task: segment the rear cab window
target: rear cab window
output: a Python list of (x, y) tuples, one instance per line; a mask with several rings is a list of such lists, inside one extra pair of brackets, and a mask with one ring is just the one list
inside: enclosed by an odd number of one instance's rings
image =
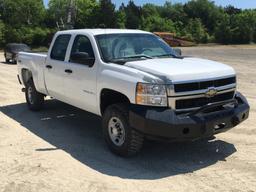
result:
[(71, 39), (71, 35), (69, 34), (62, 34), (64, 35), (59, 35), (56, 39), (54, 43), (53, 47), (51, 51), (50, 58), (54, 60), (64, 61), (65, 59), (66, 54), (70, 39)]

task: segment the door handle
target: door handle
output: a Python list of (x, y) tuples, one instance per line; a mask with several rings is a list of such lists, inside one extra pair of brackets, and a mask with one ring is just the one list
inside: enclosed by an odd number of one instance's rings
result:
[(46, 68), (51, 69), (52, 69), (52, 66), (50, 65), (46, 65)]
[(66, 69), (65, 72), (71, 74), (73, 71), (69, 69)]

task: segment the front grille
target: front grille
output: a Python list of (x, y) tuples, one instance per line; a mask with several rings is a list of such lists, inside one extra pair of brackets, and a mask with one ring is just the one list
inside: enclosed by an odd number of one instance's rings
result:
[(177, 100), (176, 101), (176, 110), (180, 110), (184, 109), (195, 108), (201, 107), (210, 103), (214, 103), (228, 100), (233, 99), (234, 95), (235, 92), (233, 91), (231, 92), (225, 93), (217, 95), (211, 98), (202, 97), (198, 98), (185, 99)]
[(174, 89), (176, 93), (181, 92), (194, 91), (204, 89), (208, 89), (210, 87), (219, 87), (236, 83), (236, 77), (229, 77), (231, 78), (227, 78), (215, 80), (204, 81), (198, 82), (188, 83), (176, 84), (174, 85)]

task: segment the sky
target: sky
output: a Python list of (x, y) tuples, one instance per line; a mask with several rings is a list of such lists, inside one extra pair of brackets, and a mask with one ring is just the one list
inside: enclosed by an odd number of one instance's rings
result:
[[(256, 8), (256, 0), (215, 0), (215, 4), (223, 6), (232, 5), (238, 8), (246, 9), (247, 8)], [(165, 0), (134, 0), (134, 2), (138, 5), (142, 5), (146, 3), (151, 3), (155, 4), (162, 5), (167, 1)], [(117, 7), (119, 7), (122, 2), (126, 3), (130, 0), (112, 0), (113, 3), (116, 4)], [(189, 0), (173, 0), (170, 2), (179, 2), (184, 3), (188, 1)], [(49, 0), (44, 0), (45, 5), (47, 6)]]

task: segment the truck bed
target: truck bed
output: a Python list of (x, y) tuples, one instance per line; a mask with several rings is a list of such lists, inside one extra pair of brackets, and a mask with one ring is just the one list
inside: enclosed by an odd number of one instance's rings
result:
[(32, 72), (33, 76), (33, 80), (36, 87), (38, 91), (42, 93), (46, 93), (46, 89), (44, 83), (44, 67), (47, 56), (47, 53), (38, 53), (24, 52), (20, 52), (18, 56), (17, 64), (20, 77), (22, 77), (22, 69), (28, 69)]

